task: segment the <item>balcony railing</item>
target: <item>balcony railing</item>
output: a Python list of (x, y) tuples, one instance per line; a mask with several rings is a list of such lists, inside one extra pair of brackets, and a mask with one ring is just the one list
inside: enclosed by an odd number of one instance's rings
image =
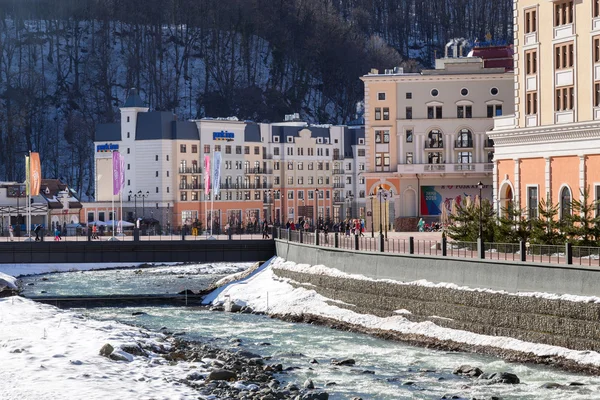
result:
[(345, 186), (345, 184), (343, 183), (334, 183), (333, 186), (336, 189), (344, 188)]
[(180, 167), (179, 169), (179, 173), (182, 174), (199, 174), (202, 172), (201, 167), (185, 167), (187, 168)]
[(180, 183), (179, 188), (181, 190), (197, 190), (204, 189), (204, 184), (184, 183)]
[(245, 174), (271, 174), (272, 172), (272, 170), (271, 169), (267, 169), (260, 167), (255, 167), (251, 168), (246, 168), (245, 170)]
[(397, 167), (397, 173), (423, 174), (458, 173), (464, 173), (468, 172), (477, 173), (488, 173), (493, 170), (493, 163), (471, 163), (459, 164), (461, 163), (453, 164), (448, 163), (446, 164), (399, 164)]
[(344, 160), (344, 155), (338, 154), (334, 154), (333, 156), (333, 160)]
[(462, 149), (473, 148), (473, 141), (471, 140), (456, 140), (455, 143), (455, 149)]
[(425, 143), (425, 149), (443, 149), (443, 140), (436, 141), (426, 140)]
[(333, 202), (336, 203), (344, 203), (345, 201), (346, 200), (342, 197), (338, 197), (334, 196), (333, 198)]
[(262, 159), (265, 160), (269, 160), (273, 159), (273, 154), (264, 154), (263, 152)]
[(332, 171), (334, 175), (341, 175), (345, 174), (345, 171), (342, 169), (333, 169)]

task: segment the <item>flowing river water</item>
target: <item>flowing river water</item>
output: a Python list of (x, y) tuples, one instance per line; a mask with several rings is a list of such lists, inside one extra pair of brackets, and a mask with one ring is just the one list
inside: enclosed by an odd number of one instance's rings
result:
[[(281, 381), (294, 382), (300, 385), (309, 378), (329, 393), (331, 399), (350, 399), (357, 396), (367, 399), (438, 399), (442, 398), (483, 399), (499, 398), (504, 399), (597, 399), (600, 388), (600, 380), (595, 377), (580, 375), (542, 366), (509, 363), (496, 358), (473, 354), (437, 351), (379, 339), (366, 335), (340, 331), (318, 326), (285, 322), (258, 315), (216, 312), (196, 307), (112, 307), (76, 310), (90, 317), (105, 320), (115, 320), (153, 330), (164, 328), (190, 340), (208, 341), (215, 346), (229, 348), (237, 346), (263, 356), (270, 356), (285, 367), (298, 367), (279, 377)], [(202, 266), (187, 267), (167, 266), (140, 270), (107, 270), (48, 274), (22, 278), (26, 295), (82, 294), (133, 293), (140, 294), (175, 293), (186, 288), (202, 289), (218, 278), (235, 270)], [(522, 383), (517, 385), (498, 384), (486, 385), (479, 380), (452, 375), (453, 369), (464, 364), (476, 366), (487, 372), (509, 372), (517, 375)], [(329, 362), (334, 359), (353, 358), (357, 364), (351, 367), (336, 367)], [(551, 382), (565, 385), (558, 389), (549, 389), (541, 386)], [(573, 381), (584, 385), (569, 386)]]

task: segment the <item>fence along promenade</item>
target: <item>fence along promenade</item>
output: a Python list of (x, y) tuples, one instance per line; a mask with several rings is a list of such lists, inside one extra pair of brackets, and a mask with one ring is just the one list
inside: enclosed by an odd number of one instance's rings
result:
[(476, 242), (464, 242), (448, 240), (442, 237), (438, 240), (434, 239), (419, 239), (413, 236), (403, 238), (389, 237), (375, 233), (372, 238), (368, 232), (366, 236), (354, 235), (347, 235), (341, 232), (334, 233), (295, 231), (278, 228), (277, 238), (287, 241), (348, 250), (368, 252), (381, 252), (395, 254), (409, 254), (446, 257), (494, 260), (586, 266), (600, 268), (600, 247), (593, 247), (573, 246), (569, 243), (562, 245), (547, 245), (531, 244), (526, 242), (514, 243), (482, 243), (481, 250)]

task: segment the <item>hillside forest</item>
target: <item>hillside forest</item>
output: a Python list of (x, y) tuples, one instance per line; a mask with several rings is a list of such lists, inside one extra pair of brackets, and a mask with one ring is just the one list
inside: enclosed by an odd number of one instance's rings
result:
[(24, 181), (24, 152), (40, 151), (44, 178), (62, 178), (85, 199), (93, 197), (93, 141), (96, 124), (119, 121), (119, 110), (130, 88), (137, 88), (147, 106), (154, 110), (171, 110), (181, 119), (236, 116), (240, 119), (258, 121), (281, 121), (285, 114), (297, 112), (308, 122), (346, 124), (360, 117), (360, 103), (363, 97), (363, 86), (359, 78), (373, 68), (383, 69), (401, 66), (411, 73), (431, 66), (450, 38), (461, 37), (472, 40), (490, 35), (510, 42), (512, 37), (512, 0), (98, 0), (0, 0), (0, 181)]

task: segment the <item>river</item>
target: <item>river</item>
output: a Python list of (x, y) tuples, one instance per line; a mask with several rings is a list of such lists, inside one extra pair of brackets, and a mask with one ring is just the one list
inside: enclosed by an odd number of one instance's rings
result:
[[(113, 307), (76, 310), (99, 320), (115, 320), (153, 330), (164, 328), (190, 340), (208, 341), (213, 345), (227, 348), (236, 346), (239, 338), (244, 349), (269, 357), (287, 367), (299, 367), (281, 376), (279, 380), (301, 384), (310, 377), (318, 387), (323, 387), (330, 395), (330, 399), (348, 399), (357, 396), (367, 399), (439, 399), (445, 395), (468, 399), (489, 399), (493, 396), (504, 399), (596, 399), (600, 384), (597, 378), (560, 371), (549, 367), (508, 363), (500, 359), (473, 354), (436, 351), (383, 340), (361, 334), (339, 331), (319, 326), (289, 323), (259, 315), (216, 312), (194, 307)], [(31, 294), (81, 294), (82, 290), (98, 294), (120, 292), (143, 294), (176, 292), (183, 288), (201, 289), (219, 277), (234, 270), (194, 267), (164, 266), (142, 270), (137, 269), (58, 273), (22, 278), (26, 291)], [(516, 374), (522, 383), (518, 385), (495, 384), (487, 386), (480, 380), (452, 375), (453, 369), (464, 364), (476, 366), (487, 372), (505, 371)], [(356, 365), (349, 367), (332, 366), (330, 360), (352, 358), (356, 360)], [(566, 385), (561, 389), (546, 389), (541, 386), (550, 382)], [(567, 386), (573, 382), (583, 383), (583, 386)], [(110, 282), (116, 282), (117, 288), (111, 287)]]

